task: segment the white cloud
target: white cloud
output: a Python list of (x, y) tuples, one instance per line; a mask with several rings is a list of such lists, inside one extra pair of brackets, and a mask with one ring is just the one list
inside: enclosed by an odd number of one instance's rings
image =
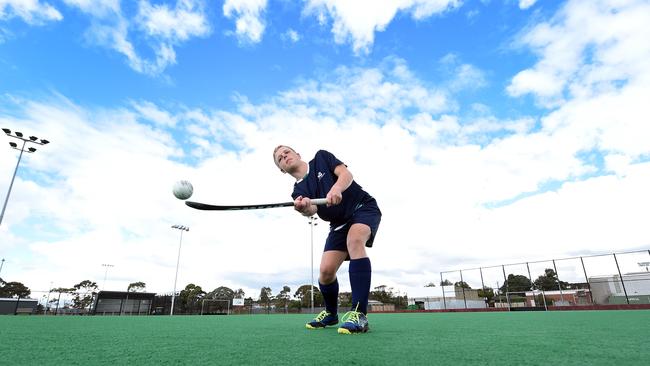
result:
[[(167, 67), (176, 63), (175, 46), (194, 37), (205, 36), (211, 32), (203, 7), (203, 2), (199, 0), (177, 0), (175, 8), (170, 8), (167, 4), (153, 5), (147, 0), (139, 0), (138, 5), (138, 14), (132, 19), (125, 15), (118, 0), (104, 0), (100, 1), (80, 0), (63, 0), (70, 6), (74, 7), (91, 16), (91, 25), (85, 34), (90, 43), (115, 50), (126, 57), (130, 67), (138, 72), (154, 76), (162, 73)], [(154, 55), (152, 59), (143, 58), (134, 45), (133, 39), (140, 39), (153, 50)], [(141, 33), (133, 31), (140, 29)]]
[(94, 16), (99, 18), (109, 16), (113, 14), (121, 13), (120, 0), (63, 0), (64, 3), (69, 6), (78, 8), (85, 13), (90, 14)]
[(198, 37), (207, 35), (210, 31), (203, 9), (202, 2), (191, 0), (179, 0), (173, 10), (167, 4), (156, 5), (152, 5), (146, 1), (141, 1), (139, 4), (138, 22), (149, 37), (158, 37), (165, 40), (174, 41), (185, 41), (192, 37)]
[(156, 123), (157, 125), (169, 127), (174, 127), (177, 122), (177, 118), (166, 111), (162, 110), (157, 106), (153, 103), (146, 101), (142, 102), (133, 102), (132, 105), (135, 110), (140, 114), (143, 119)]
[(550, 107), (559, 105), (568, 98), (585, 98), (599, 93), (604, 89), (611, 89), (619, 82), (627, 80), (647, 78), (647, 60), (650, 56), (650, 44), (646, 41), (650, 35), (650, 5), (645, 1), (591, 1), (575, 0), (569, 2), (549, 21), (538, 24), (521, 36), (519, 44), (531, 48), (540, 56), (540, 60), (531, 68), (522, 71), (515, 75), (507, 89), (512, 96), (532, 94), (541, 105)]
[(487, 85), (487, 81), (485, 77), (484, 72), (474, 65), (462, 63), (458, 55), (450, 53), (444, 56), (440, 59), (441, 69), (445, 74), (450, 74), (449, 88), (454, 91), (479, 89)]
[(527, 9), (533, 6), (537, 1), (538, 0), (519, 0), (519, 8), (523, 10)]
[(291, 43), (295, 43), (299, 41), (301, 38), (300, 34), (296, 31), (292, 29), (288, 29), (285, 33), (282, 34), (282, 39), (290, 41)]
[(336, 43), (351, 43), (354, 51), (358, 53), (368, 53), (374, 41), (374, 33), (383, 31), (393, 19), (398, 12), (407, 12), (416, 20), (421, 20), (460, 6), (461, 0), (394, 0), (383, 2), (380, 7), (372, 0), (349, 1), (341, 0), (308, 0), (304, 10), (306, 15), (316, 15), (322, 25), (326, 22), (327, 16), (333, 20), (332, 31)]
[(45, 2), (41, 2), (40, 0), (0, 0), (0, 20), (6, 20), (16, 17), (20, 18), (27, 23), (31, 25), (40, 25), (50, 21), (59, 21), (63, 19), (63, 17), (59, 11), (51, 5)]
[(223, 7), (223, 13), (226, 18), (235, 18), (236, 27), (235, 34), (240, 40), (244, 42), (257, 43), (261, 41), (265, 28), (265, 23), (262, 16), (267, 5), (267, 0), (225, 0)]

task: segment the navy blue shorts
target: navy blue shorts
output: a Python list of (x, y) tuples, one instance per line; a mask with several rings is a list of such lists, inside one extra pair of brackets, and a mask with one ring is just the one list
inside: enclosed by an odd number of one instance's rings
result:
[(350, 227), (354, 224), (359, 223), (367, 225), (371, 231), (370, 237), (366, 243), (366, 247), (372, 247), (375, 236), (381, 220), (381, 213), (375, 199), (371, 199), (363, 204), (355, 210), (352, 217), (347, 222), (343, 223), (331, 224), (330, 231), (326, 241), (324, 251), (329, 251), (334, 250), (347, 252), (347, 237)]

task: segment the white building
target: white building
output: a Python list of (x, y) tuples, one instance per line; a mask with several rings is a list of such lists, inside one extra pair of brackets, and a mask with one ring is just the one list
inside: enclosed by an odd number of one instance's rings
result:
[[(619, 298), (624, 298), (627, 292), (628, 298), (637, 298), (640, 303), (646, 303), (645, 299), (650, 298), (650, 272), (637, 272), (622, 275), (622, 281), (620, 275), (600, 276), (589, 277), (589, 282), (594, 302), (598, 304), (606, 304), (610, 303), (610, 299)], [(630, 302), (637, 302), (630, 299)], [(624, 283), (625, 291), (623, 287)]]

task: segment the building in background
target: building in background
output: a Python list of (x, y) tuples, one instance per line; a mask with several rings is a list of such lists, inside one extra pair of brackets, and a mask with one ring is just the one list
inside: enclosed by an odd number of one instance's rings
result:
[(100, 291), (96, 296), (93, 308), (93, 314), (98, 315), (149, 315), (151, 312), (153, 301), (156, 294), (154, 293), (131, 292), (109, 291)]
[(22, 298), (0, 298), (0, 315), (17, 314), (35, 314), (38, 303), (38, 299)]
[(590, 277), (589, 281), (595, 304), (627, 304), (626, 293), (630, 304), (650, 304), (650, 272), (636, 272), (632, 273), (623, 274), (622, 281), (620, 275), (598, 276)]

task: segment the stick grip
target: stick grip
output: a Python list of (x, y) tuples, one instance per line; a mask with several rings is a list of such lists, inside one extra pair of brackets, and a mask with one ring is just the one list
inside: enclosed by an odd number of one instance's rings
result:
[(311, 204), (318, 205), (325, 205), (327, 203), (327, 199), (325, 198), (319, 198), (317, 199), (312, 199), (310, 200)]

